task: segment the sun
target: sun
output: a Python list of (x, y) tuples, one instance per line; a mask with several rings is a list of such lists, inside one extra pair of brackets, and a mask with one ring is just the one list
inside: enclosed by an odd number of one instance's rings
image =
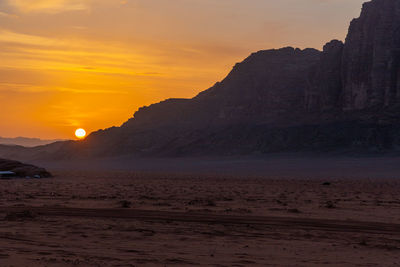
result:
[(85, 138), (86, 134), (86, 131), (84, 129), (80, 128), (75, 131), (75, 136), (79, 139), (81, 139)]

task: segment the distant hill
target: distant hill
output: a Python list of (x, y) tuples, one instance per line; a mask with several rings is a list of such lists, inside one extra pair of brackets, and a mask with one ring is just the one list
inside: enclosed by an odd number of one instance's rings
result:
[(327, 43), (321, 52), (315, 49), (297, 49), (290, 47), (256, 52), (235, 66), (225, 79), (191, 99), (171, 99), (139, 109), (124, 125), (92, 133), (83, 142), (61, 142), (34, 149), (14, 148), (0, 148), (0, 156), (39, 158), (62, 158), (95, 157), (122, 155), (150, 156), (243, 155), (288, 151), (354, 151), (366, 153), (375, 152), (400, 151), (400, 0), (373, 0), (364, 4), (360, 16), (351, 22), (345, 42), (334, 40)]
[(0, 137), (0, 144), (5, 145), (14, 145), (28, 147), (32, 147), (45, 145), (60, 141), (64, 141), (62, 140), (44, 140), (36, 138), (27, 138), (23, 137), (11, 138), (6, 138)]
[(53, 176), (46, 169), (38, 167), (33, 165), (21, 163), (21, 162), (3, 159), (0, 158), (0, 171), (9, 171), (13, 172), (19, 177), (24, 177), (28, 176), (31, 177), (38, 176), (41, 178), (47, 178)]

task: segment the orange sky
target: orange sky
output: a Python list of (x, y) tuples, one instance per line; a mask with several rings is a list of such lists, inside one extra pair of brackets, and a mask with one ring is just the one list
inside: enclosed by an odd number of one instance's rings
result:
[(149, 0), (0, 0), (0, 136), (7, 137), (21, 136), (47, 138), (73, 138), (75, 129), (81, 127), (89, 131), (120, 125), (129, 118), (139, 107), (172, 97), (192, 97), (224, 77), (234, 64), (257, 50), (288, 46), (321, 48), (323, 44), (333, 38), (344, 39), (350, 19), (359, 15), (362, 0)]

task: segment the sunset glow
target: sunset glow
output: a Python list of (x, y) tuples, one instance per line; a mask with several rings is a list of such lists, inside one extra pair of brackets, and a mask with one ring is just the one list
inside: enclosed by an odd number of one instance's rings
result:
[(145, 1), (129, 0), (120, 1), (110, 0), (0, 0), (0, 99), (1, 103), (0, 122), (0, 136), (22, 136), (46, 138), (73, 138), (73, 132), (80, 125), (85, 125), (90, 132), (108, 127), (120, 125), (132, 116), (139, 107), (161, 101), (167, 98), (192, 97), (222, 79), (231, 69), (234, 64), (242, 60), (254, 51), (290, 45), (321, 48), (324, 43), (332, 37), (344, 39), (349, 19), (358, 15), (361, 0), (349, 1), (284, 0), (278, 1), (252, 0), (250, 6), (248, 1), (224, 0), (219, 1), (211, 0), (176, 1), (164, 0)]

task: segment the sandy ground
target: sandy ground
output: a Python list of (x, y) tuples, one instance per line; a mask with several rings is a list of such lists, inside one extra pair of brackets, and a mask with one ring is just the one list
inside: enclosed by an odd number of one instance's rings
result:
[(260, 176), (256, 177), (212, 175), (165, 174), (131, 171), (67, 171), (57, 170), (54, 178), (39, 180), (0, 180), (0, 266), (180, 266), (197, 265), (220, 266), (322, 266), (400, 266), (400, 180), (394, 178), (344, 179), (298, 178), (294, 179)]

